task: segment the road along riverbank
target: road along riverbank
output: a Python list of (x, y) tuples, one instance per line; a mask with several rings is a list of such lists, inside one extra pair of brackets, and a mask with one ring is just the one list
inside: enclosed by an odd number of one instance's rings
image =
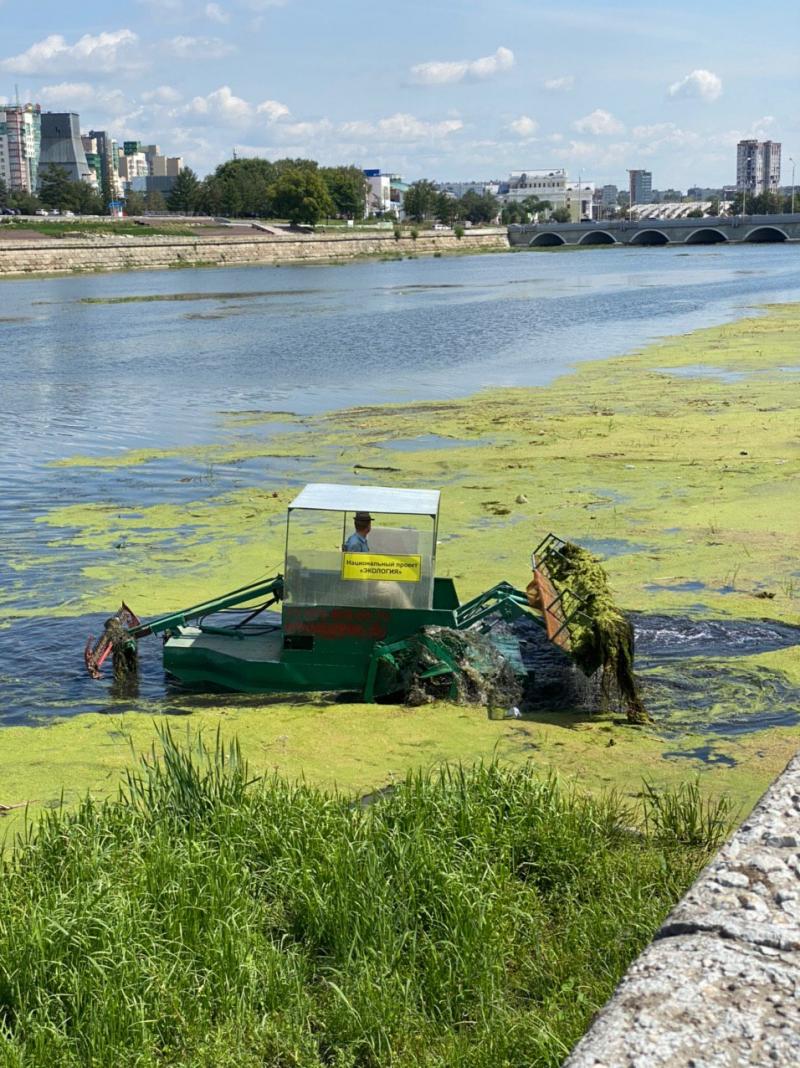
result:
[[(493, 390), (460, 400), (348, 409), (312, 417), (245, 410), (226, 413), (226, 440), (215, 446), (125, 451), (105, 457), (73, 456), (57, 462), (65, 480), (92, 468), (108, 477), (102, 497), (81, 505), (56, 502), (37, 519), (37, 542), (5, 562), (10, 578), (2, 593), (8, 622), (1, 637), (9, 651), (4, 686), (7, 697), (49, 725), (5, 727), (0, 761), (5, 804), (33, 801), (33, 810), (92, 791), (108, 793), (134, 752), (149, 748), (160, 717), (189, 715), (193, 726), (239, 736), (252, 766), (359, 793), (382, 786), (416, 767), (489, 756), (556, 769), (593, 787), (612, 786), (636, 795), (642, 776), (673, 785), (698, 774), (706, 791), (731, 793), (745, 812), (795, 751), (800, 737), (800, 647), (792, 636), (800, 618), (797, 556), (800, 398), (800, 307), (780, 305), (747, 320), (669, 340), (623, 358), (584, 364), (544, 388)], [(552, 709), (515, 721), (494, 722), (479, 711), (444, 704), (415, 709), (339, 704), (328, 700), (198, 697), (163, 689), (157, 642), (143, 644), (142, 696), (118, 694), (86, 678), (80, 701), (63, 702), (70, 719), (59, 723), (60, 679), (75, 685), (82, 641), (123, 598), (143, 616), (189, 604), (281, 568), (286, 507), (300, 481), (349, 481), (444, 488), (438, 573), (453, 576), (463, 599), (505, 578), (518, 585), (527, 581), (529, 550), (549, 529), (602, 555), (621, 605), (642, 615), (638, 663), (654, 723), (641, 729), (567, 709)], [(114, 505), (115, 487), (160, 470), (166, 460), (181, 464), (172, 502)], [(239, 486), (214, 488), (214, 467), (245, 471)], [(52, 575), (70, 574), (71, 596), (53, 597)], [(30, 651), (46, 626), (49, 651), (31, 663)], [(26, 584), (28, 609), (17, 606), (18, 584)], [(73, 716), (79, 707), (105, 715)]]
[(128, 236), (65, 233), (62, 237), (50, 240), (21, 241), (8, 234), (0, 234), (0, 276), (122, 270), (258, 264), (277, 265), (308, 263), (344, 262), (360, 258), (402, 258), (408, 256), (508, 250), (509, 246), (505, 227), (466, 231), (460, 239), (452, 232), (421, 230), (416, 238), (407, 230), (396, 238), (391, 232), (340, 234), (237, 235), (208, 237)]

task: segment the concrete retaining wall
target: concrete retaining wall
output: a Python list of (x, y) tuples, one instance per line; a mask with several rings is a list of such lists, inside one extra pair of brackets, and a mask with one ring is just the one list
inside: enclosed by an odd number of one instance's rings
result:
[(563, 1068), (733, 1068), (800, 1065), (800, 757), (793, 759), (733, 837), (668, 917), (654, 940), (628, 971), (609, 1003), (566, 1061)]
[(18, 241), (5, 237), (0, 242), (0, 275), (81, 271), (146, 269), (200, 265), (284, 264), (303, 262), (325, 262), (347, 260), (359, 257), (402, 256), (440, 252), (495, 251), (509, 249), (506, 229), (493, 229), (466, 233), (460, 240), (452, 233), (422, 231), (416, 240), (407, 235), (395, 240), (392, 234), (355, 234), (343, 236), (312, 235), (271, 237), (263, 235), (206, 238), (138, 237), (113, 236), (103, 237), (81, 237)]

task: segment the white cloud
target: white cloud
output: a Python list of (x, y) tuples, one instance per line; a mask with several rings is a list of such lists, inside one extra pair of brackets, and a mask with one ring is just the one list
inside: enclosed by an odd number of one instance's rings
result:
[(609, 112), (598, 108), (588, 115), (574, 122), (573, 127), (578, 133), (590, 133), (596, 136), (601, 135), (609, 135), (622, 132), (625, 126)]
[(229, 86), (223, 86), (205, 96), (195, 96), (190, 103), (176, 113), (218, 125), (235, 124), (241, 124), (253, 119), (253, 108), (247, 101), (234, 95)]
[(207, 3), (205, 7), (205, 15), (210, 20), (222, 24), (228, 23), (230, 19), (230, 14), (226, 11), (217, 3)]
[(61, 34), (53, 34), (34, 44), (26, 51), (2, 61), (0, 68), (11, 72), (23, 74), (61, 74), (77, 71), (81, 73), (118, 73), (140, 67), (142, 62), (131, 52), (138, 41), (137, 35), (127, 28), (112, 32), (102, 32), (96, 35), (86, 34), (70, 45)]
[(444, 61), (434, 61), (415, 65), (411, 69), (412, 82), (424, 85), (438, 85), (458, 83), (467, 80), (482, 80), (512, 68), (515, 62), (513, 51), (500, 45), (494, 54), (474, 60)]
[(703, 100), (707, 102), (712, 102), (719, 98), (722, 93), (722, 81), (716, 74), (704, 69), (696, 69), (688, 74), (682, 79), (669, 86), (668, 96), (672, 98), (694, 98)]
[(509, 123), (509, 128), (521, 138), (531, 138), (539, 126), (537, 121), (526, 115), (523, 115)]
[(275, 122), (290, 115), (289, 107), (277, 101), (271, 100), (266, 100), (257, 106), (256, 111), (258, 114), (265, 115), (268, 121)]
[(235, 47), (219, 38), (213, 37), (196, 37), (179, 35), (165, 42), (165, 48), (170, 54), (179, 59), (202, 60), (221, 58), (230, 54), (235, 51)]
[(589, 143), (585, 142), (572, 140), (563, 151), (572, 159), (579, 160), (591, 157), (596, 154), (596, 147)]
[(395, 115), (381, 119), (376, 122), (356, 121), (341, 124), (340, 131), (348, 136), (376, 138), (387, 141), (394, 140), (408, 142), (444, 137), (463, 129), (463, 122), (457, 119), (445, 120), (437, 122), (426, 122), (406, 113), (396, 113)]
[(333, 127), (329, 120), (323, 119), (313, 122), (309, 121), (292, 123), (285, 123), (275, 126), (271, 132), (280, 142), (292, 141), (296, 140), (301, 143), (312, 137), (318, 138), (331, 131)]
[(734, 147), (740, 140), (751, 139), (764, 140), (769, 138), (776, 120), (773, 116), (763, 116), (752, 123), (748, 128), (731, 130), (712, 136), (709, 140), (711, 144), (727, 147)]
[(146, 90), (141, 93), (141, 97), (142, 101), (149, 103), (169, 104), (176, 103), (181, 99), (181, 95), (177, 90), (170, 86), (166, 85), (162, 85), (150, 90)]
[(131, 102), (121, 90), (104, 90), (85, 82), (79, 83), (64, 82), (58, 84), (41, 86), (35, 98), (48, 109), (69, 111), (88, 107), (95, 111), (121, 115), (130, 108)]
[(543, 88), (550, 92), (562, 92), (572, 90), (575, 80), (573, 75), (569, 75), (543, 81)]

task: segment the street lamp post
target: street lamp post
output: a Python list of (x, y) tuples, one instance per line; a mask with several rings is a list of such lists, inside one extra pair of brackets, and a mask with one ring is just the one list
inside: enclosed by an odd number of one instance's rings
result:
[(789, 161), (791, 164), (791, 214), (795, 215), (795, 160), (789, 156)]

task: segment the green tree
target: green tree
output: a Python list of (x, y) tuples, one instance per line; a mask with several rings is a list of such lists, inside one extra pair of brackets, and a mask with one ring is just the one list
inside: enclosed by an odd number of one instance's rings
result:
[(405, 215), (412, 220), (420, 223), (432, 217), (436, 210), (438, 199), (438, 192), (433, 182), (422, 179), (411, 184), (406, 191), (403, 205)]
[(128, 190), (125, 199), (125, 211), (128, 216), (142, 215), (145, 209), (145, 199), (142, 193), (134, 190)]
[(334, 212), (334, 205), (323, 177), (318, 171), (305, 168), (292, 169), (288, 168), (276, 181), (270, 189), (270, 200), (272, 209), (276, 216), (286, 218), (294, 225), (305, 223), (313, 225)]
[(319, 172), (325, 182), (337, 215), (349, 219), (363, 219), (366, 212), (367, 182), (362, 172), (357, 166), (320, 167)]
[(720, 212), (720, 199), (717, 197), (715, 197), (710, 200), (709, 204), (709, 208), (707, 214), (710, 216), (719, 216)]
[(440, 192), (436, 198), (435, 215), (438, 220), (445, 225), (451, 226), (459, 216), (459, 206), (458, 199), (444, 192)]
[(71, 182), (70, 200), (67, 206), (78, 214), (97, 215), (104, 213), (104, 206), (99, 195), (94, 188), (84, 181)]
[(12, 191), (9, 196), (8, 206), (16, 209), (25, 215), (33, 215), (42, 205), (41, 201), (34, 195), (24, 191)]
[(544, 200), (540, 200), (537, 195), (532, 195), (521, 201), (521, 206), (528, 216), (528, 222), (535, 215), (544, 214), (552, 210), (552, 205), (550, 201)]
[(528, 216), (520, 203), (516, 202), (512, 202), (504, 206), (501, 211), (501, 222), (505, 225), (526, 223), (529, 221)]
[(569, 209), (565, 207), (561, 207), (552, 211), (549, 220), (558, 223), (567, 223), (571, 221), (571, 217)]
[(500, 211), (499, 201), (490, 193), (479, 194), (470, 189), (459, 201), (459, 217), (468, 220), (474, 224), (491, 222), (496, 218)]
[(162, 213), (166, 211), (166, 202), (164, 197), (158, 189), (151, 189), (145, 195), (145, 207), (148, 212)]
[(51, 162), (41, 177), (38, 195), (41, 202), (51, 208), (62, 210), (71, 209), (74, 195), (71, 182), (67, 170)]
[(167, 198), (168, 210), (189, 213), (195, 211), (198, 202), (200, 183), (194, 171), (188, 167), (184, 167), (179, 172)]
[(703, 212), (701, 208), (696, 208), (686, 213), (686, 218), (695, 219), (705, 217)]
[(10, 206), (8, 205), (10, 194), (7, 185), (4, 179), (0, 178), (0, 208)]
[(267, 160), (255, 157), (228, 161), (218, 166), (213, 174), (207, 177), (198, 190), (197, 209), (213, 215), (266, 217), (270, 214), (269, 199), (269, 189), (278, 176), (276, 165)]

